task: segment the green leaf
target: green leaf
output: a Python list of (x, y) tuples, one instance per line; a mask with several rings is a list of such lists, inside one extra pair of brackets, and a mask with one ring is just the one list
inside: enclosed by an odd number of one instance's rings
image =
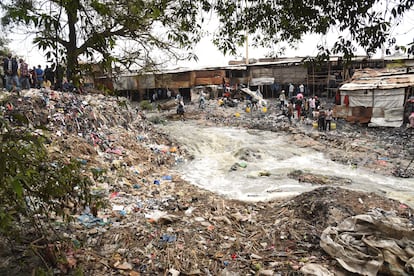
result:
[(17, 197), (21, 199), (23, 195), (23, 188), (21, 183), (18, 179), (14, 179), (12, 182), (12, 185), (14, 193), (18, 196)]

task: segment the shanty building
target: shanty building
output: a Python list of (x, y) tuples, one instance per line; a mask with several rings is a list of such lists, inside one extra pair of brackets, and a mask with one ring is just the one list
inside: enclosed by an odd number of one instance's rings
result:
[(271, 98), (278, 97), (281, 90), (288, 90), (288, 85), (291, 83), (297, 87), (301, 84), (306, 84), (307, 70), (303, 63), (302, 58), (285, 58), (277, 60), (267, 59), (261, 59), (248, 64), (248, 74), (249, 78), (248, 85), (253, 91), (259, 89), (265, 98)]
[(218, 97), (225, 84), (230, 82), (227, 75), (234, 71), (216, 67), (214, 68), (192, 69), (187, 69), (183, 68), (158, 72), (139, 74), (127, 73), (129, 74), (119, 74), (114, 83), (114, 88), (120, 95), (125, 96), (135, 101), (148, 100), (152, 99), (152, 97), (156, 92), (158, 100), (167, 99), (167, 91), (170, 90), (172, 98), (179, 93), (183, 96), (185, 101), (191, 101), (193, 96), (192, 93), (194, 88), (201, 87), (205, 88), (205, 93), (211, 93), (213, 97)]
[(334, 112), (337, 117), (345, 119), (350, 122), (369, 124), (371, 126), (399, 127), (403, 124), (405, 116), (405, 107), (408, 100), (413, 95), (414, 77), (414, 72), (407, 68), (379, 69), (372, 69), (368, 68), (355, 71), (351, 79), (347, 82), (341, 85), (339, 89), (340, 105), (335, 106)]
[[(255, 60), (251, 59), (247, 64), (243, 61), (230, 61), (228, 66), (192, 68), (180, 68), (139, 74), (135, 73), (118, 73), (109, 80), (99, 76), (99, 83), (115, 90), (117, 94), (127, 97), (134, 101), (151, 100), (154, 94), (157, 94), (159, 100), (166, 99), (169, 89), (173, 97), (179, 92), (187, 102), (196, 100), (201, 90), (212, 98), (220, 97), (226, 89), (235, 90), (241, 85), (246, 86), (255, 91), (259, 89), (265, 98), (271, 98), (278, 97), (281, 90), (287, 91), (291, 82), (295, 87), (297, 93), (299, 85), (303, 84), (305, 88), (305, 96), (319, 96), (332, 98), (342, 83), (351, 77), (356, 70), (368, 68), (379, 69), (396, 62), (393, 58), (385, 59), (368, 59), (364, 57), (354, 57), (352, 61), (345, 62), (339, 57), (330, 57), (328, 61), (319, 60), (309, 57), (296, 57), (292, 58), (267, 58)], [(112, 81), (113, 85), (107, 85)]]

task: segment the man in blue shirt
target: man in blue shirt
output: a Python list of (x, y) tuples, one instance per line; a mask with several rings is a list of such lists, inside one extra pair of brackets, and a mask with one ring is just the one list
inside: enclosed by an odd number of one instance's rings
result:
[(37, 80), (36, 78), (36, 88), (38, 88), (38, 89), (42, 87), (43, 87), (44, 73), (43, 68), (42, 70), (41, 65), (38, 65), (38, 66), (35, 70)]

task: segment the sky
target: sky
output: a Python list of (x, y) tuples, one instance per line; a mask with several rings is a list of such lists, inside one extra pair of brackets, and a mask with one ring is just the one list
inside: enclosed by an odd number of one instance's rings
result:
[[(240, 47), (236, 56), (225, 56), (217, 50), (211, 41), (211, 37), (206, 37), (199, 42), (194, 48), (195, 52), (199, 59), (198, 62), (192, 61), (186, 61), (173, 64), (168, 67), (187, 67), (191, 68), (211, 66), (218, 66), (227, 65), (230, 60), (244, 60), (246, 56), (246, 47)], [(36, 66), (40, 64), (43, 68), (47, 63), (42, 52), (32, 45), (32, 38), (24, 35), (14, 34), (8, 37), (11, 39), (10, 48), (19, 56), (23, 57), (30, 66)], [(339, 33), (333, 29), (327, 36), (309, 35), (305, 36), (303, 40), (296, 49), (287, 48), (283, 57), (308, 56), (314, 56), (318, 53), (317, 48), (318, 43), (323, 43), (331, 47)], [(405, 44), (413, 42), (414, 34), (414, 11), (405, 17), (399, 26), (393, 30), (393, 35), (396, 37), (399, 44)], [(259, 49), (249, 46), (247, 56), (251, 59), (256, 59), (265, 57), (272, 49)], [(359, 55), (364, 55), (364, 51), (360, 50), (356, 53)], [(381, 57), (381, 53), (377, 53), (376, 57)], [(215, 24), (209, 24), (210, 27)], [(208, 31), (214, 31), (213, 28)]]

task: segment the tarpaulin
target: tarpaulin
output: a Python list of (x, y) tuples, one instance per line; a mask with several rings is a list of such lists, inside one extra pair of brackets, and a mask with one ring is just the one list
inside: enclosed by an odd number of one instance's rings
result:
[(346, 96), (350, 97), (349, 98), (349, 106), (352, 107), (362, 106), (367, 107), (381, 107), (386, 109), (403, 107), (404, 103), (405, 92), (404, 88), (393, 88), (395, 89), (381, 90), (376, 89), (368, 90), (341, 91), (341, 96), (343, 103)]
[(320, 245), (329, 255), (336, 259), (343, 268), (351, 272), (363, 275), (374, 276), (380, 272), (389, 275), (413, 275), (414, 271), (414, 227), (413, 222), (408, 219), (400, 217), (391, 212), (386, 212), (379, 209), (375, 209), (368, 213), (351, 217), (346, 219), (336, 227), (329, 227), (324, 230), (321, 236)]

